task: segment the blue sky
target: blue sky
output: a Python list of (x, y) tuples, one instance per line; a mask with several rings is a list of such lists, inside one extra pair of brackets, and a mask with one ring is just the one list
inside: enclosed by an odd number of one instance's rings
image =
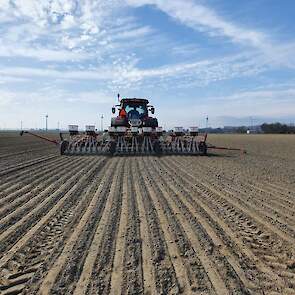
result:
[(295, 1), (290, 0), (123, 0), (0, 0), (0, 128), (18, 128), (21, 120), (26, 128), (44, 127), (45, 115), (49, 114), (49, 126), (56, 129), (58, 121), (62, 127), (75, 123), (82, 127), (87, 124), (99, 125), (101, 113), (105, 115), (104, 126), (108, 125), (111, 115), (111, 108), (118, 92), (124, 97), (147, 97), (155, 107), (161, 125), (167, 128), (175, 126), (204, 126), (207, 114), (211, 126), (250, 124), (251, 118), (256, 123), (277, 120), (287, 122), (295, 122)]

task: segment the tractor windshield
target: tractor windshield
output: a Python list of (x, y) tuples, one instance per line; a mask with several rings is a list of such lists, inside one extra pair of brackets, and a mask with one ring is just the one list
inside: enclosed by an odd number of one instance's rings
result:
[(127, 112), (129, 120), (130, 119), (135, 119), (139, 118), (140, 119), (148, 115), (148, 111), (146, 105), (140, 104), (130, 103), (126, 103), (124, 106), (125, 111)]

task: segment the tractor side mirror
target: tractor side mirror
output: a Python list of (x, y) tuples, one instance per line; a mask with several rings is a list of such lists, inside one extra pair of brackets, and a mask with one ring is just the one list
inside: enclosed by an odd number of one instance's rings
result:
[(155, 108), (153, 107), (152, 106), (150, 110), (153, 115), (155, 112)]
[(112, 107), (112, 112), (114, 115), (116, 110), (115, 107)]

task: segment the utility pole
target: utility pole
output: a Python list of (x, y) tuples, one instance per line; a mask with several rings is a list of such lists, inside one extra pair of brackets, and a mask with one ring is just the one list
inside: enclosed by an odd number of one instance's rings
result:
[(46, 133), (48, 130), (48, 114), (44, 117), (46, 117)]
[(250, 125), (251, 123), (250, 127), (251, 125), (250, 130), (253, 131), (254, 131), (253, 118), (254, 117), (250, 116)]
[(103, 131), (103, 123), (104, 115), (102, 113), (101, 118), (101, 131)]
[(208, 131), (208, 121), (209, 119), (207, 114), (206, 121), (206, 134)]
[(21, 132), (23, 129), (23, 121), (21, 121)]

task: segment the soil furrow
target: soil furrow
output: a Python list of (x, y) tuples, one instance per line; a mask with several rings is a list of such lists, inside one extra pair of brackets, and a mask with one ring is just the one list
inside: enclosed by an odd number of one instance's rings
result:
[(31, 149), (23, 151), (12, 153), (3, 154), (3, 151), (2, 154), (0, 157), (0, 160), (4, 158), (10, 157), (14, 157), (22, 154), (28, 153), (32, 153), (32, 152), (34, 153), (40, 151), (48, 150), (52, 150), (52, 148), (50, 147), (46, 148), (42, 147), (42, 148)]
[[(253, 184), (253, 181), (248, 180), (244, 181), (235, 182), (234, 186), (232, 185), (232, 181), (227, 178), (218, 176), (219, 177), (212, 177), (212, 172), (211, 174), (210, 183), (214, 183), (213, 180), (219, 185), (224, 186), (231, 191), (233, 191), (239, 195), (243, 195), (247, 202), (254, 204), (259, 207), (262, 207), (262, 210), (266, 210), (270, 212), (271, 216), (273, 215), (277, 216), (278, 215), (283, 218), (287, 218), (289, 224), (289, 221), (295, 222), (295, 218), (293, 217), (295, 213), (295, 207), (294, 198), (292, 201), (290, 198), (280, 197), (277, 192), (276, 194), (268, 191), (268, 185), (266, 185), (262, 188), (257, 186), (257, 184)], [(202, 173), (204, 174), (204, 169)]]
[[(178, 192), (178, 196), (183, 196), (175, 199), (176, 201), (181, 199), (185, 200), (183, 197), (187, 198), (188, 204), (185, 206), (193, 206), (194, 210), (193, 216), (198, 216), (197, 220), (203, 220), (207, 222), (216, 230), (215, 233), (220, 237), (233, 253), (242, 266), (245, 273), (249, 279), (249, 281), (254, 281), (257, 279), (256, 283), (259, 287), (261, 282), (266, 282), (264, 288), (269, 288), (275, 290), (281, 285), (283, 287), (283, 282), (277, 274), (273, 273), (271, 269), (261, 262), (250, 249), (245, 248), (244, 242), (241, 241), (237, 238), (236, 231), (231, 229), (219, 216), (224, 216), (217, 211), (216, 213), (212, 211), (212, 203), (205, 204), (206, 195), (202, 192), (195, 192), (195, 190), (191, 190), (191, 185), (177, 173), (163, 165), (163, 161), (158, 161), (159, 170), (160, 169), (169, 175), (168, 179), (171, 179), (170, 184), (165, 186), (168, 188), (173, 188), (174, 192)], [(191, 219), (185, 210), (184, 212), (189, 220)], [(246, 257), (241, 256), (242, 252)], [(219, 249), (219, 244), (216, 245)], [(256, 264), (253, 264), (254, 260)]]
[[(215, 233), (211, 225), (198, 213), (193, 209), (190, 203), (192, 199), (190, 195), (186, 194), (185, 187), (179, 186), (179, 188), (176, 187), (177, 181), (169, 171), (165, 171), (158, 163), (160, 161), (151, 161), (152, 166), (154, 166), (154, 170), (155, 178), (161, 181), (162, 185), (161, 188), (165, 196), (166, 201), (175, 205), (172, 205), (179, 214), (176, 215), (181, 219), (181, 224), (183, 225), (194, 245), (200, 244), (200, 248), (203, 248), (203, 252), (199, 249), (198, 250), (204, 257), (208, 257), (211, 262), (207, 264), (209, 269), (206, 273), (211, 273), (210, 267), (211, 263), (222, 278), (222, 280), (230, 290), (234, 290), (241, 294), (248, 294), (248, 287), (253, 287), (253, 285), (247, 278), (239, 263), (230, 252), (232, 251), (231, 246), (229, 250), (225, 251), (226, 246), (222, 240), (216, 235), (221, 233), (217, 224), (217, 233)], [(215, 286), (215, 289), (218, 294), (219, 288)], [(202, 210), (198, 210), (200, 211), (208, 215), (206, 211)], [(216, 223), (214, 227), (216, 228)]]
[[(280, 214), (283, 218), (286, 217), (294, 222), (295, 220), (293, 217), (295, 212), (295, 203), (289, 199), (283, 198), (277, 195), (267, 191), (267, 186), (260, 188), (250, 182), (250, 180), (244, 181), (235, 182), (235, 185), (233, 185), (233, 180), (216, 173), (212, 168), (199, 164), (196, 166), (186, 162), (184, 163), (179, 161), (177, 157), (173, 157), (173, 159), (177, 164), (190, 169), (190, 172), (198, 178), (202, 173), (202, 178), (205, 182), (205, 174), (207, 176), (206, 181), (224, 187), (231, 190), (240, 195), (243, 195), (247, 201), (251, 200), (251, 203), (255, 203), (255, 205), (265, 208), (272, 213), (276, 209), (276, 214)], [(229, 176), (229, 173), (225, 174)]]
[[(124, 165), (124, 172), (122, 198), (122, 208), (121, 217), (116, 245), (111, 281), (110, 294), (124, 294), (128, 293), (137, 294), (143, 294), (143, 287), (141, 270), (141, 262), (140, 264), (141, 251), (139, 235), (139, 230), (136, 230), (136, 223), (138, 223), (138, 216), (136, 216), (136, 206), (134, 203), (134, 193), (131, 188), (131, 181), (132, 175), (131, 173), (127, 174), (131, 170), (130, 160)], [(131, 232), (132, 236), (129, 236)]]
[[(105, 161), (101, 161), (94, 168), (90, 168), (89, 172), (83, 178), (85, 185), (78, 187), (60, 210), (48, 220), (48, 222), (41, 227), (29, 241), (22, 246), (17, 251), (4, 266), (2, 272), (6, 270), (6, 282), (0, 289), (8, 291), (13, 287), (15, 289), (18, 283), (13, 281), (15, 278), (25, 275), (27, 279), (31, 279), (35, 273), (41, 269), (44, 271), (46, 265), (52, 256), (57, 256), (60, 251), (62, 250), (65, 238), (70, 234), (72, 227), (79, 219), (90, 201), (86, 198), (84, 199), (80, 197), (85, 193), (95, 190), (98, 185), (95, 178), (105, 164)], [(7, 273), (8, 269), (11, 273)]]
[(34, 165), (42, 163), (52, 159), (58, 157), (58, 155), (50, 155), (52, 156), (47, 156), (32, 160), (26, 162), (11, 166), (12, 167), (6, 167), (5, 169), (1, 170), (0, 171), (0, 177), (26, 168), (34, 166)]
[[(18, 133), (4, 132), (0, 137), (0, 294), (76, 294), (196, 294), (275, 295), (280, 294), (295, 295), (295, 175), (294, 136), (268, 135), (209, 135), (209, 142), (218, 146), (244, 147), (248, 153), (241, 155), (234, 152), (209, 150), (211, 154), (206, 157), (196, 157), (191, 155), (107, 156), (60, 156), (56, 147), (29, 136), (20, 137)], [(45, 136), (57, 139), (59, 134), (47, 132)], [(162, 136), (167, 139), (167, 132)]]
[[(123, 159), (120, 159), (109, 191), (104, 211), (94, 232), (94, 235), (85, 260), (84, 265), (75, 289), (74, 294), (83, 294), (96, 292), (101, 294), (109, 291), (111, 276), (111, 271), (116, 243), (116, 237), (119, 223), (118, 216), (120, 216), (120, 207), (122, 200), (122, 194), (120, 190), (122, 183)], [(107, 230), (112, 230), (108, 232)]]
[(4, 201), (9, 200), (9, 195), (11, 194), (15, 200), (16, 196), (16, 192), (20, 189), (22, 193), (27, 191), (32, 187), (34, 183), (36, 183), (41, 179), (46, 179), (45, 176), (52, 172), (58, 173), (62, 171), (63, 165), (72, 163), (76, 160), (78, 163), (78, 159), (64, 158), (55, 158), (48, 163), (40, 163), (40, 165), (33, 170), (30, 169), (22, 171), (23, 173), (20, 175), (13, 175), (10, 179), (5, 179), (5, 183), (0, 187), (1, 191), (0, 194), (2, 198), (0, 198), (1, 205)]
[(142, 255), (141, 253), (142, 261), (142, 266), (143, 282), (144, 294), (157, 294), (156, 280), (156, 276), (155, 276), (153, 259), (152, 248), (151, 244), (152, 242), (149, 237), (149, 226), (148, 222), (146, 218), (146, 214), (143, 202), (144, 197), (141, 190), (139, 186), (138, 171), (134, 171), (134, 164), (132, 163), (130, 171), (131, 171), (132, 179), (133, 183), (132, 188), (134, 188), (134, 194), (135, 194), (138, 211), (138, 214), (140, 222), (140, 235), (141, 247)]
[[(24, 186), (23, 185), (21, 189), (17, 190), (3, 198), (0, 203), (5, 204), (0, 210), (0, 216), (2, 225), (0, 227), (0, 232), (5, 220), (9, 220), (9, 215), (12, 211), (12, 215), (17, 215), (19, 220), (22, 215), (18, 213), (21, 212), (23, 206), (26, 206), (27, 210), (29, 210), (29, 203), (35, 203), (40, 201), (40, 196), (45, 189), (49, 187), (53, 187), (53, 191), (56, 187), (56, 184), (61, 177), (73, 168), (73, 170), (80, 165), (80, 163), (74, 164), (71, 162), (62, 162), (61, 164), (55, 166), (62, 168), (59, 172), (52, 171), (51, 173), (46, 174), (46, 176), (37, 179), (30, 184), (31, 185)], [(18, 220), (14, 219), (14, 223)]]
[(105, 218), (103, 217), (97, 229), (96, 235), (94, 239), (89, 252), (91, 253), (89, 258), (93, 259), (93, 264), (90, 277), (88, 284), (85, 284), (88, 295), (96, 293), (101, 294), (109, 294), (111, 281), (111, 276), (116, 246), (118, 230), (122, 211), (122, 191), (124, 175), (123, 175), (126, 158), (123, 158), (117, 170), (111, 189), (109, 197), (112, 199), (109, 211), (106, 211)]
[(272, 183), (268, 182), (264, 182), (261, 184), (266, 184), (269, 188), (270, 189), (276, 193), (279, 193), (285, 196), (290, 197), (291, 197), (292, 201), (293, 199), (294, 201), (295, 191), (292, 190), (295, 188), (291, 189), (290, 187), (283, 186), (280, 184), (273, 182)]
[(157, 294), (162, 294), (179, 293), (180, 291), (179, 283), (171, 260), (167, 246), (167, 241), (165, 241), (164, 235), (160, 220), (155, 207), (147, 190), (145, 185), (141, 170), (138, 166), (138, 161), (132, 161), (136, 163), (135, 164), (132, 169), (136, 176), (135, 181), (138, 185), (141, 192), (143, 206), (148, 227), (148, 236), (150, 241), (150, 245), (152, 254), (152, 262), (155, 281), (156, 289)]
[[(168, 200), (171, 197), (165, 193), (162, 186), (158, 185), (159, 179), (155, 177), (155, 170), (150, 168), (151, 162), (154, 160), (150, 157), (147, 164), (142, 158), (144, 165), (140, 170), (145, 172), (144, 176), (146, 189), (148, 190), (160, 218), (166, 241), (168, 241), (168, 250), (173, 260), (172, 260), (180, 286), (181, 292), (188, 294), (194, 292), (205, 292), (209, 294), (213, 294), (215, 293), (212, 288), (212, 282), (219, 291), (219, 294), (228, 294), (228, 291), (218, 273), (213, 269), (204, 252), (200, 252), (200, 242), (196, 239), (194, 239), (194, 248), (192, 245), (185, 230), (179, 220), (179, 211), (175, 207), (171, 207)], [(207, 273), (211, 276), (210, 281)], [(208, 271), (209, 268), (211, 272)]]
[[(66, 286), (62, 283), (66, 281), (69, 283), (67, 287), (71, 291), (75, 285), (74, 283), (79, 277), (83, 267), (87, 253), (92, 241), (96, 224), (99, 222), (106, 203), (108, 193), (111, 185), (109, 181), (112, 180), (112, 176), (114, 172), (117, 164), (113, 161), (108, 161), (107, 170), (103, 170), (98, 179), (96, 179), (98, 186), (95, 191), (88, 192), (86, 196), (90, 195), (91, 202), (88, 205), (72, 233), (66, 241), (62, 252), (57, 259), (47, 266), (47, 270), (43, 275), (43, 281), (39, 280), (37, 284), (35, 284), (34, 290), (35, 290), (44, 294), (55, 293), (54, 288), (57, 289), (56, 293), (61, 293)], [(60, 291), (55, 287), (59, 285)]]
[[(79, 162), (69, 168), (66, 168), (62, 176), (57, 175), (53, 176), (53, 180), (48, 187), (42, 185), (40, 194), (38, 193), (26, 203), (19, 207), (14, 211), (12, 213), (1, 219), (0, 234), (0, 241), (2, 241), (13, 232), (18, 232), (18, 227), (23, 226), (28, 226), (25, 221), (29, 220), (29, 224), (31, 224), (32, 220), (30, 217), (36, 215), (40, 216), (45, 215), (48, 209), (56, 203), (63, 194), (59, 187), (67, 187), (68, 190), (76, 181), (78, 177), (78, 173), (88, 164), (86, 163), (82, 165)], [(73, 176), (69, 178), (66, 173), (73, 173)]]
[(18, 173), (14, 173), (13, 175), (2, 176), (0, 179), (0, 196), (5, 195), (11, 191), (13, 191), (18, 188), (22, 184), (29, 184), (31, 181), (30, 177), (33, 177), (38, 175), (42, 175), (43, 172), (49, 171), (56, 165), (61, 163), (62, 162), (67, 161), (67, 158), (63, 158), (57, 157), (45, 163), (47, 164), (45, 166), (43, 162), (27, 169), (22, 170)]
[[(141, 238), (141, 233), (140, 218), (135, 186), (133, 173), (129, 173), (127, 180), (127, 185), (128, 207), (127, 211), (128, 213), (127, 226), (125, 240), (125, 247), (123, 251), (123, 268), (122, 272), (123, 274), (121, 288), (121, 293), (126, 294), (144, 294), (144, 289), (143, 272), (146, 271), (143, 267), (143, 261), (142, 257), (143, 253), (143, 241)], [(129, 159), (127, 168), (128, 167), (127, 171), (132, 171), (131, 161)]]
[[(198, 228), (202, 227), (208, 236), (207, 239), (212, 239), (212, 243), (207, 250), (212, 248), (212, 247), (219, 250), (221, 255), (226, 258), (231, 267), (227, 267), (228, 269), (232, 268), (234, 272), (231, 271), (231, 278), (233, 273), (235, 273), (239, 276), (235, 278), (237, 280), (239, 287), (244, 286), (249, 289), (255, 290), (257, 289), (250, 279), (247, 278), (245, 272), (249, 273), (253, 271), (252, 264), (245, 265), (245, 262), (240, 264), (240, 259), (241, 257), (240, 250), (236, 251), (237, 245), (235, 245), (235, 239), (231, 240), (231, 236), (223, 231), (227, 229), (221, 221), (220, 225), (215, 221), (214, 216), (206, 207), (198, 201), (196, 202), (191, 197), (190, 193), (186, 191), (185, 187), (179, 185), (172, 175), (167, 173), (164, 169), (156, 168), (155, 171), (155, 177), (162, 182), (162, 190), (165, 195), (167, 200), (171, 200), (174, 202), (175, 206), (182, 214), (178, 214), (178, 215), (187, 231), (191, 232), (190, 227), (194, 230), (196, 224)], [(196, 233), (192, 232), (189, 236), (190, 238), (199, 233), (199, 229)], [(169, 176), (164, 178), (163, 174)], [(247, 290), (243, 290), (244, 293), (247, 293)], [(251, 273), (251, 279), (253, 276)]]
[[(207, 192), (207, 196), (211, 195), (210, 196), (215, 199), (226, 203), (232, 208), (233, 208), (242, 214), (247, 216), (246, 218), (258, 223), (263, 227), (287, 242), (291, 243), (295, 243), (295, 234), (293, 238), (293, 233), (295, 233), (295, 230), (280, 222), (275, 220), (270, 216), (264, 212), (263, 216), (259, 211), (257, 213), (257, 208), (244, 200), (237, 195), (224, 191), (221, 187), (216, 184), (212, 184), (208, 181), (200, 181), (204, 178), (200, 173), (199, 177), (193, 177), (188, 171), (186, 167), (176, 166), (173, 161), (169, 161), (170, 166), (177, 170), (181, 170), (190, 182), (192, 187), (195, 187)], [(292, 235), (288, 234), (291, 230)], [(288, 233), (285, 232), (288, 230)]]
[[(239, 239), (242, 239), (243, 243), (246, 243), (253, 253), (272, 269), (276, 275), (284, 280), (289, 276), (293, 277), (293, 273), (291, 270), (287, 270), (287, 262), (292, 256), (292, 246), (287, 244), (283, 244), (281, 240), (273, 233), (269, 233), (263, 229), (259, 229), (259, 225), (255, 225), (254, 221), (244, 216), (242, 211), (236, 212), (233, 206), (228, 206), (226, 202), (216, 200), (215, 194), (203, 188), (201, 189), (195, 186), (196, 180), (192, 182), (188, 181), (189, 177), (185, 174), (186, 178), (185, 182), (187, 187), (198, 194), (202, 195), (202, 200), (207, 202), (208, 204), (217, 214), (221, 215), (228, 225), (233, 231), (238, 233)], [(268, 255), (272, 257), (274, 261), (270, 262), (264, 257)], [(281, 270), (282, 265), (285, 269), (283, 274)], [(214, 202), (218, 202), (215, 205)], [(284, 283), (280, 284), (284, 286)]]
[(249, 185), (250, 186), (262, 194), (265, 194), (276, 206), (280, 206), (284, 209), (286, 209), (290, 210), (290, 215), (294, 214), (295, 210), (295, 192), (293, 195), (291, 194), (287, 197), (281, 196), (280, 192), (274, 191), (270, 185), (266, 183), (262, 186), (256, 183), (252, 184), (251, 182)]
[(75, 190), (80, 182), (81, 176), (94, 166), (94, 163), (89, 159), (86, 161), (84, 160), (82, 165), (79, 170), (79, 172), (74, 175), (70, 177), (65, 176), (64, 183), (60, 185), (57, 190), (46, 199), (38, 205), (20, 220), (16, 223), (12, 225), (4, 232), (0, 236), (1, 245), (0, 243), (1, 254), (15, 244), (21, 236), (26, 232), (30, 231), (30, 228), (35, 228), (35, 226), (39, 224), (38, 220), (42, 221), (46, 216), (50, 215), (66, 201), (67, 197), (71, 195)]

